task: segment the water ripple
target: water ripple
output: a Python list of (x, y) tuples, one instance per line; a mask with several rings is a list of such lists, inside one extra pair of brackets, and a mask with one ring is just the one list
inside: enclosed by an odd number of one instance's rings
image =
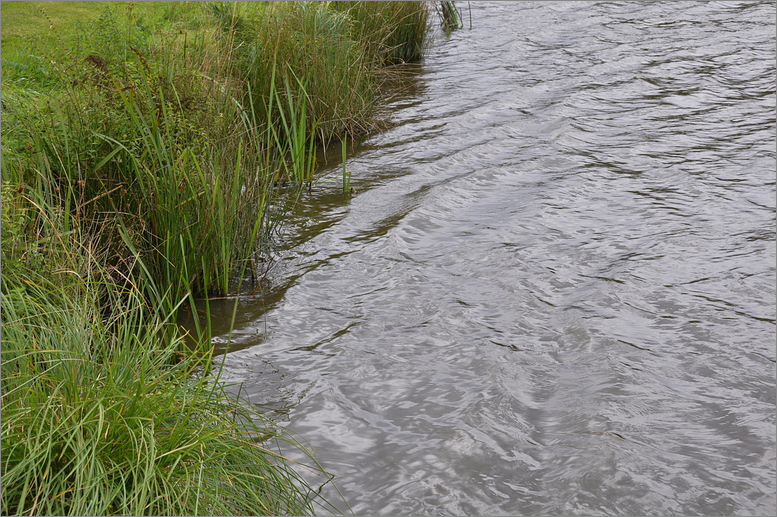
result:
[(356, 514), (772, 514), (776, 511), (775, 424), (775, 235), (775, 3), (756, 2), (472, 2), (473, 29), (441, 35), (407, 80), (413, 95), (397, 98), (394, 129), (369, 138), (349, 161), (357, 194), (349, 202), (325, 185), (301, 206), (288, 240), (293, 246), (273, 275), (277, 286), (266, 304), (244, 302), (238, 315), (237, 349), (227, 356), (228, 377), (239, 381), (258, 405), (302, 434), (332, 471)]

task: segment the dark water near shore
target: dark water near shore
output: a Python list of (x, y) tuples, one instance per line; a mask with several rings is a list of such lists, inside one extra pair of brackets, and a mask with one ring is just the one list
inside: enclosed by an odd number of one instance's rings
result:
[(391, 105), (395, 127), (358, 143), (348, 162), (356, 194), (344, 200), (337, 179), (306, 194), (288, 227), (288, 249), (270, 275), (273, 285), (264, 297), (239, 303), (234, 351), (226, 357), (226, 379), (242, 382), (253, 403), (306, 439), (330, 471), (356, 514), (553, 515), (772, 515), (776, 511), (775, 424), (776, 271), (775, 232), (775, 4), (738, 2), (472, 3), (473, 28), (438, 35), (422, 64), (408, 68), (405, 93)]

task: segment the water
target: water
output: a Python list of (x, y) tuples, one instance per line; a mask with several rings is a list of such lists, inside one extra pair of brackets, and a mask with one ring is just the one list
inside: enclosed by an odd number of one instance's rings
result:
[(404, 92), (391, 106), (395, 127), (362, 141), (348, 159), (356, 195), (344, 200), (337, 180), (315, 188), (299, 207), (289, 225), (288, 249), (271, 275), (267, 297), (246, 299), (239, 305), (234, 349), (226, 358), (227, 379), (242, 382), (253, 403), (309, 441), (357, 514), (554, 515), (773, 515), (776, 509), (775, 388), (775, 4), (738, 2), (472, 3), (473, 28), (438, 35), (423, 64), (408, 68)]

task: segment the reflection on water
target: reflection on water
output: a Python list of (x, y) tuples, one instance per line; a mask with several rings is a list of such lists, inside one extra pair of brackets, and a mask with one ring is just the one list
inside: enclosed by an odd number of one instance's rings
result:
[(344, 200), (336, 181), (318, 187), (300, 204), (289, 227), (288, 245), (265, 296), (245, 299), (238, 304), (233, 349), (226, 359), (226, 378), (243, 383), (252, 401), (310, 441), (357, 514), (705, 514), (772, 515), (776, 509), (775, 446), (775, 3), (739, 2), (580, 3), (471, 3), (474, 29), (439, 35), (423, 63), (407, 75), (413, 88), (393, 102), (394, 127), (360, 142), (348, 160), (356, 195)]

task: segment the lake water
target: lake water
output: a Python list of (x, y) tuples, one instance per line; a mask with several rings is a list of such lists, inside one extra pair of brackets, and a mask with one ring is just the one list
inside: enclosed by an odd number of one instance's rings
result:
[[(287, 227), (286, 246), (264, 295), (240, 301), (232, 351), (226, 356), (225, 379), (240, 382), (253, 403), (309, 442), (357, 515), (574, 515), (773, 515), (777, 509), (775, 443), (776, 357), (775, 144), (776, 23), (775, 2), (547, 2), (471, 3), (472, 30), (466, 2), (460, 2), (466, 27), (448, 35), (438, 32), (421, 65), (407, 66), (402, 92), (389, 106), (394, 126), (357, 143), (347, 160), (355, 193), (346, 199), (336, 179), (304, 195)], [(338, 151), (325, 172), (336, 172)]]

